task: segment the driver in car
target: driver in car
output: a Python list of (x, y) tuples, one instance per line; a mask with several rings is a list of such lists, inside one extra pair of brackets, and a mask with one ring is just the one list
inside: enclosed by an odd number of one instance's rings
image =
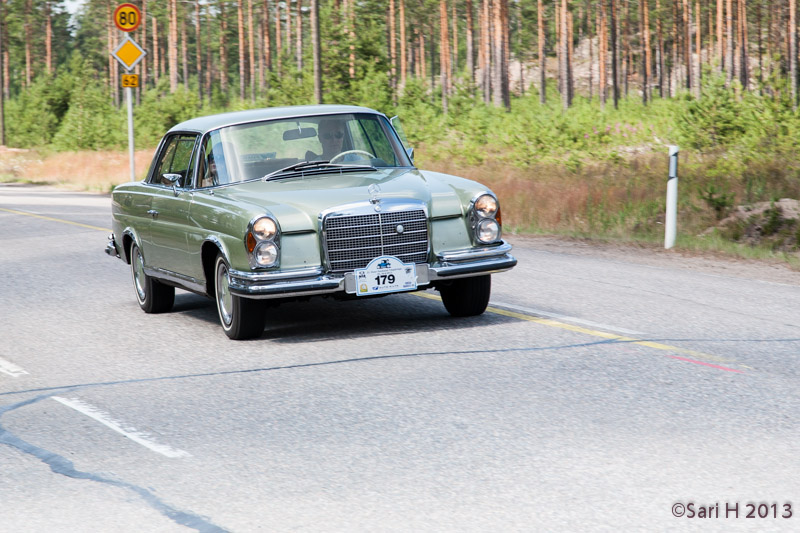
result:
[[(320, 160), (329, 161), (339, 154), (346, 151), (343, 146), (345, 135), (345, 124), (342, 120), (333, 118), (328, 118), (320, 121), (318, 127), (318, 137), (322, 147), (323, 152), (320, 156), (310, 150), (306, 154), (306, 160)], [(337, 162), (342, 162), (355, 161), (361, 158), (356, 154), (347, 154), (337, 160)]]
[(340, 120), (334, 119), (325, 119), (320, 121), (318, 129), (318, 134), (323, 150), (321, 157), (324, 160), (329, 160), (343, 151), (342, 149), (344, 136), (344, 125)]

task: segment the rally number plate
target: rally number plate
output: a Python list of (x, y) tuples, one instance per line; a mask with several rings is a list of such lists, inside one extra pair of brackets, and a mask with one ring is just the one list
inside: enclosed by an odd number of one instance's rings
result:
[(416, 265), (404, 263), (394, 256), (383, 256), (372, 260), (365, 268), (355, 270), (354, 275), (356, 283), (356, 294), (362, 296), (413, 290), (417, 288)]

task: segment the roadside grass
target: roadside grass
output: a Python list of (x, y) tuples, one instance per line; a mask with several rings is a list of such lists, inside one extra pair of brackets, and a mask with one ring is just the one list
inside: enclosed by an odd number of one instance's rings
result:
[[(117, 185), (130, 181), (130, 167), (128, 152), (107, 150), (100, 151), (56, 152), (43, 149), (16, 150), (0, 149), (0, 182), (11, 182), (54, 185), (72, 190), (83, 190), (95, 192), (110, 193)], [(142, 179), (147, 172), (154, 149), (143, 149), (135, 152), (135, 170), (137, 179)]]

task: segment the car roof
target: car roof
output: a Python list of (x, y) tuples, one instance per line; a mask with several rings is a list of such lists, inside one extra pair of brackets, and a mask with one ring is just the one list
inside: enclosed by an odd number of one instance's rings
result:
[(195, 118), (180, 123), (171, 128), (168, 132), (179, 131), (195, 131), (203, 133), (226, 126), (267, 120), (330, 114), (353, 113), (367, 113), (383, 115), (377, 111), (366, 107), (343, 105), (308, 105), (302, 106), (275, 107), (255, 109), (218, 114)]

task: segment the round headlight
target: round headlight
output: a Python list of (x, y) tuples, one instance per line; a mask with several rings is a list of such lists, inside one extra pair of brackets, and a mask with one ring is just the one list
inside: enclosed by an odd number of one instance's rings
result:
[(253, 224), (253, 235), (260, 241), (273, 239), (272, 238), (276, 235), (278, 230), (277, 225), (274, 220), (268, 217), (264, 217), (257, 220)]
[(496, 199), (492, 195), (485, 194), (476, 199), (474, 206), (475, 212), (482, 218), (490, 218), (494, 217), (498, 210), (498, 204)]
[(272, 266), (277, 262), (279, 253), (277, 245), (272, 242), (262, 242), (256, 247), (254, 255), (255, 260), (258, 265), (264, 267)]
[(495, 219), (484, 219), (479, 222), (476, 229), (476, 237), (479, 242), (486, 244), (497, 241), (500, 236), (500, 225)]

